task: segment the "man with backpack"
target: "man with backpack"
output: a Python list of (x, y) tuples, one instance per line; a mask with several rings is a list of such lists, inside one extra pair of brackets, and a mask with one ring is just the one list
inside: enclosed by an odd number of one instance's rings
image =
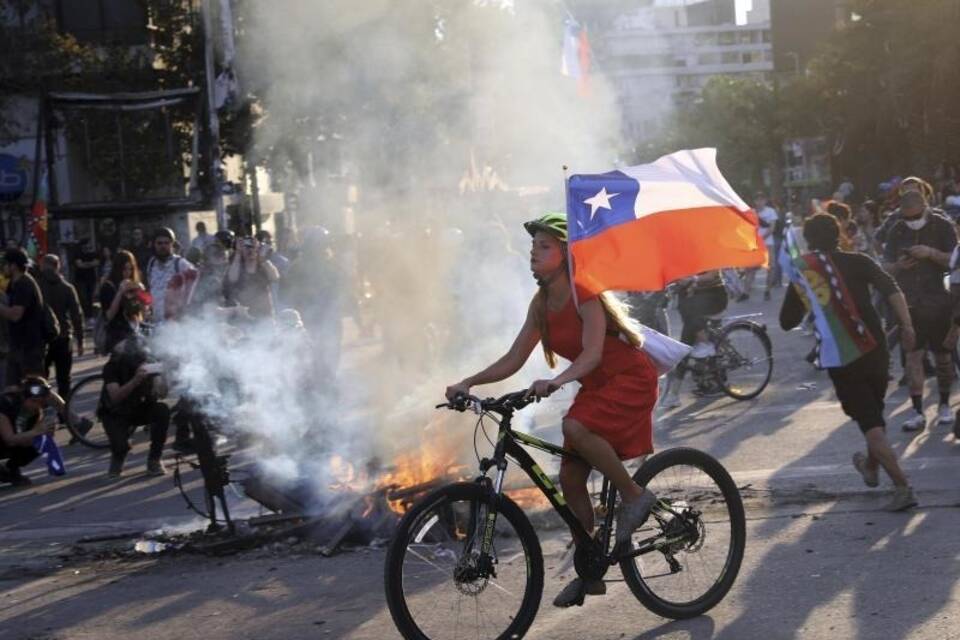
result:
[(147, 287), (153, 298), (153, 309), (152, 322), (156, 327), (174, 316), (186, 303), (187, 288), (196, 278), (185, 278), (189, 273), (196, 274), (196, 268), (186, 259), (174, 253), (173, 246), (176, 238), (172, 229), (161, 227), (154, 234), (153, 242), (154, 254), (149, 260), (144, 270)]
[[(59, 333), (55, 315), (45, 313), (42, 293), (36, 281), (27, 271), (29, 261), (26, 252), (21, 248), (12, 248), (5, 251), (3, 271), (10, 282), (7, 291), (9, 304), (0, 303), (0, 318), (8, 321), (10, 341), (6, 367), (6, 381), (14, 383), (28, 375), (42, 376), (44, 372), (45, 343)], [(46, 316), (52, 316), (52, 321)]]

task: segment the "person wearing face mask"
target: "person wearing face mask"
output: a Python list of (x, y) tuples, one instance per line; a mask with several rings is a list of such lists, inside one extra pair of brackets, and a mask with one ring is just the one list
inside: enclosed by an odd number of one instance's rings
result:
[(906, 431), (920, 431), (927, 425), (922, 406), (924, 382), (923, 357), (927, 349), (934, 352), (939, 394), (938, 424), (945, 425), (954, 423), (949, 401), (953, 374), (951, 347), (946, 344), (951, 324), (951, 304), (949, 295), (944, 285), (944, 276), (948, 269), (950, 258), (958, 243), (954, 225), (945, 217), (930, 210), (922, 192), (908, 191), (901, 195), (900, 220), (890, 229), (884, 251), (884, 267), (897, 281), (906, 298), (917, 337), (915, 347), (906, 354), (906, 372), (914, 413), (901, 427)]

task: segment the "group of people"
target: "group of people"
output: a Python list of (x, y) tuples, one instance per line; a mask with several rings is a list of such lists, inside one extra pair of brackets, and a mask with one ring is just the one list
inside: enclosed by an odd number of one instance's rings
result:
[[(162, 457), (175, 411), (164, 401), (166, 390), (162, 366), (152, 354), (148, 335), (167, 323), (218, 310), (239, 322), (275, 321), (289, 328), (305, 328), (300, 312), (291, 308), (287, 301), (302, 300), (310, 321), (325, 313), (321, 303), (313, 304), (307, 292), (315, 281), (316, 257), (330, 254), (329, 233), (321, 227), (306, 230), (300, 260), (292, 261), (275, 250), (269, 231), (238, 237), (226, 229), (210, 235), (201, 221), (185, 257), (172, 229), (159, 227), (145, 244), (140, 228), (133, 231), (133, 246), (98, 256), (89, 242), (75, 258), (72, 284), (61, 273), (58, 255), (45, 254), (36, 266), (21, 248), (9, 248), (4, 255), (3, 272), (8, 282), (6, 303), (0, 302), (0, 329), (8, 334), (4, 394), (0, 406), (31, 407), (24, 389), (43, 389), (42, 398), (56, 409), (58, 422), (78, 418), (67, 416), (64, 400), (69, 394), (74, 342), (77, 356), (84, 353), (85, 317), (95, 316), (92, 332), (96, 351), (109, 357), (103, 369), (104, 387), (98, 410), (110, 442), (111, 458), (107, 476), (115, 478), (122, 474), (134, 426), (148, 425), (151, 441), (145, 470), (151, 475), (165, 474)], [(52, 428), (46, 424), (24, 428), (25, 422), (13, 416), (10, 431), (0, 425), (0, 460), (8, 461), (0, 469), (0, 482), (25, 483), (20, 468), (35, 458), (21, 452), (11, 456), (8, 447), (22, 446), (31, 430)], [(185, 454), (193, 450), (188, 424), (177, 422), (173, 448)], [(57, 392), (46, 382), (51, 364), (56, 368)], [(327, 331), (330, 318), (322, 317), (323, 322), (311, 322), (313, 331)], [(91, 281), (84, 270), (98, 271), (108, 269)], [(89, 429), (93, 422), (81, 418), (77, 429)], [(335, 370), (336, 362), (326, 362), (327, 368)]]

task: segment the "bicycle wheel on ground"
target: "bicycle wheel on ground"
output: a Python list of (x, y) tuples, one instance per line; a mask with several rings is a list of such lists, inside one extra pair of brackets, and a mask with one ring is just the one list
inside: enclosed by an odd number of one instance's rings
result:
[[(621, 561), (621, 570), (630, 589), (647, 609), (663, 617), (681, 619), (702, 615), (721, 601), (734, 583), (744, 555), (746, 537), (744, 509), (739, 492), (731, 477), (717, 460), (700, 451), (687, 448), (676, 448), (657, 454), (644, 463), (634, 476), (635, 482), (653, 491), (660, 501), (647, 523), (633, 535), (634, 542), (661, 535), (667, 544), (658, 550)], [(696, 531), (695, 535), (671, 535), (675, 531)]]
[(480, 541), (490, 507), (488, 493), (476, 483), (460, 483), (441, 488), (420, 501), (402, 518), (387, 554), (385, 569), (386, 596), (392, 618), (405, 639), (431, 640), (471, 638), (502, 639), (522, 637), (530, 627), (538, 610), (543, 588), (544, 572), (541, 548), (534, 529), (520, 508), (506, 496), (500, 497), (493, 539), (494, 573), (484, 578), (478, 568)]
[(764, 328), (754, 323), (746, 322), (736, 322), (724, 328), (717, 343), (716, 363), (719, 373), (718, 378), (721, 386), (726, 394), (737, 400), (747, 400), (756, 397), (765, 389), (771, 378), (773, 366), (772, 348), (770, 340)]
[(103, 377), (99, 373), (81, 379), (71, 390), (66, 400), (68, 417), (67, 422), (67, 427), (72, 436), (71, 442), (78, 441), (86, 446), (97, 449), (105, 449), (109, 447), (109, 442), (102, 422), (97, 415), (97, 409), (103, 386)]

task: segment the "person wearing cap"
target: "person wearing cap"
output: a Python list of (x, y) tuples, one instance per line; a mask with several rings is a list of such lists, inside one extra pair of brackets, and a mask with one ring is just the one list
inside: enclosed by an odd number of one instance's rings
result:
[[(656, 367), (642, 349), (643, 339), (624, 306), (608, 292), (575, 303), (567, 258), (567, 221), (564, 213), (549, 213), (524, 225), (532, 239), (530, 267), (539, 287), (530, 304), (524, 324), (507, 353), (485, 369), (447, 387), (445, 394), (449, 400), (469, 392), (472, 386), (505, 380), (521, 369), (539, 342), (550, 366), (555, 366), (557, 354), (573, 363), (554, 378), (534, 381), (527, 394), (545, 398), (567, 383), (578, 381), (582, 384), (562, 424), (565, 446), (577, 452), (585, 461), (563, 458), (560, 471), (560, 482), (565, 499), (587, 532), (594, 530), (594, 512), (586, 482), (594, 467), (610, 479), (624, 500), (617, 517), (615, 554), (630, 547), (632, 532), (645, 522), (657, 496), (635, 483), (621, 461), (652, 454), (652, 412), (657, 400), (658, 376)], [(583, 604), (585, 595), (605, 594), (605, 582), (576, 579), (565, 587), (553, 602), (559, 608)]]
[(22, 474), (22, 469), (38, 457), (39, 453), (34, 446), (34, 437), (45, 435), (53, 436), (56, 425), (56, 420), (47, 421), (41, 420), (42, 410), (47, 406), (53, 407), (61, 414), (64, 409), (64, 402), (51, 388), (45, 379), (39, 376), (28, 376), (23, 379), (20, 387), (0, 395), (0, 460), (7, 460), (0, 467), (0, 482), (20, 486), (28, 485), (32, 482)]
[(23, 379), (26, 374), (43, 375), (45, 348), (43, 333), (43, 297), (38, 284), (26, 270), (29, 262), (26, 252), (21, 248), (6, 250), (4, 254), (4, 273), (10, 281), (7, 292), (10, 304), (0, 303), (0, 318), (8, 321), (9, 327), (10, 346), (7, 358), (6, 381), (10, 384)]
[(104, 385), (98, 410), (110, 443), (111, 455), (107, 476), (112, 479), (119, 478), (122, 473), (126, 457), (130, 449), (129, 439), (135, 427), (142, 425), (149, 425), (150, 444), (146, 466), (147, 475), (158, 476), (166, 474), (161, 458), (166, 441), (171, 417), (169, 408), (161, 399), (165, 392), (160, 375), (159, 366), (150, 356), (142, 337), (131, 336), (119, 343), (113, 350), (103, 370)]
[(884, 251), (884, 268), (895, 277), (898, 285), (905, 295), (916, 334), (916, 343), (913, 349), (905, 352), (907, 379), (914, 413), (902, 426), (903, 430), (912, 432), (923, 430), (927, 424), (923, 409), (924, 376), (923, 357), (927, 350), (934, 352), (939, 395), (937, 424), (950, 425), (955, 421), (949, 404), (953, 376), (952, 347), (945, 344), (951, 328), (952, 306), (949, 294), (944, 285), (944, 277), (948, 270), (951, 255), (958, 244), (957, 234), (953, 223), (945, 217), (930, 210), (922, 192), (910, 190), (901, 195), (900, 218), (890, 229)]

